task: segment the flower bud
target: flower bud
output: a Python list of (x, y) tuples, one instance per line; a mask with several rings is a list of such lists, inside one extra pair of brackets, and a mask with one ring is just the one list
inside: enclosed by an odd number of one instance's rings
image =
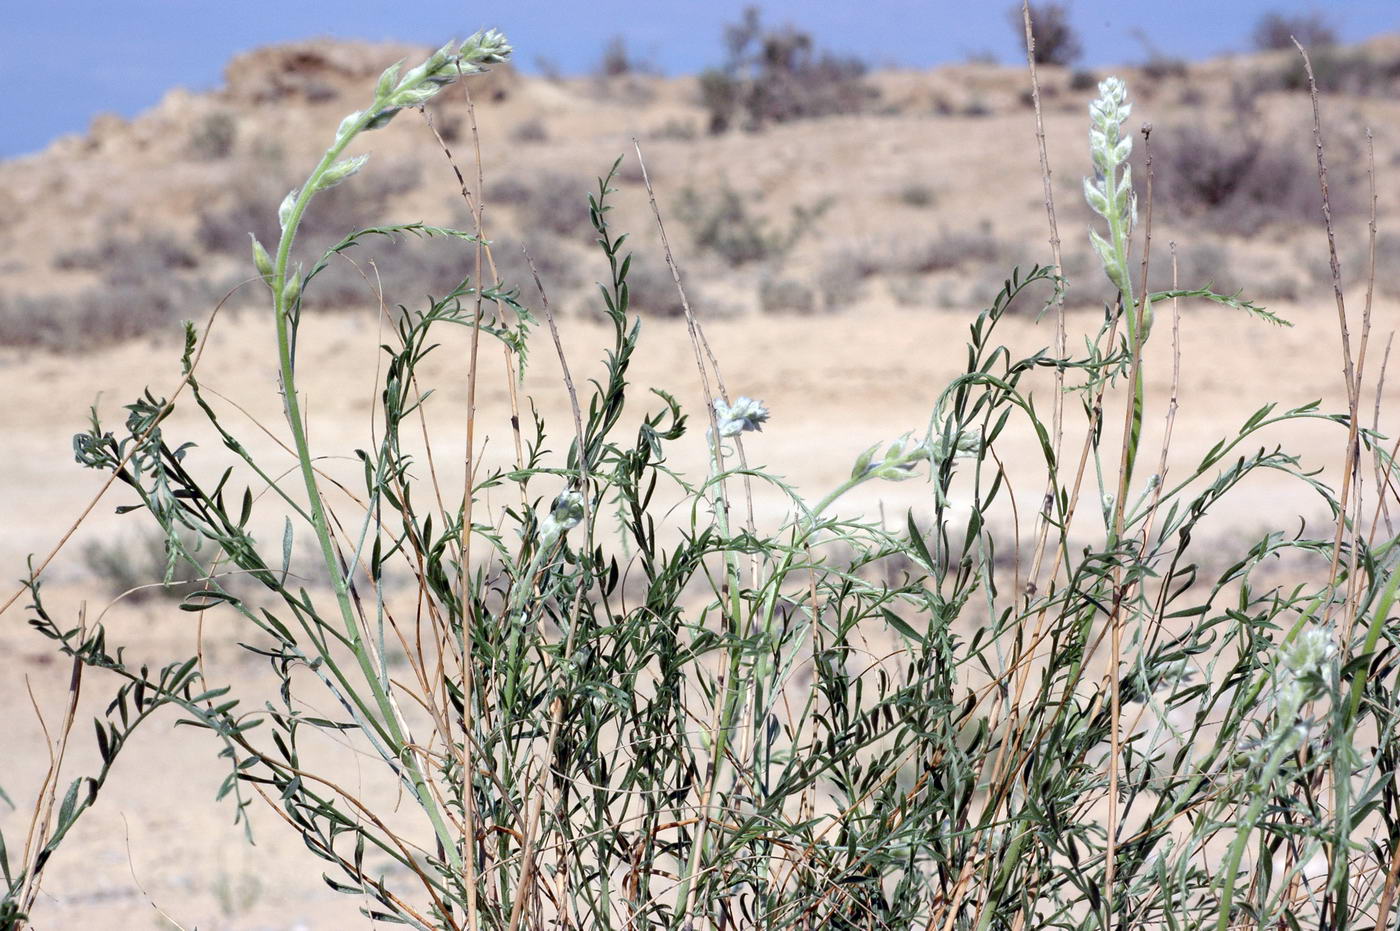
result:
[(581, 522), (584, 516), (583, 498), (581, 493), (571, 490), (565, 490), (558, 495), (552, 504), (550, 514), (540, 523), (539, 534), (541, 545), (548, 546)]
[(274, 273), (274, 267), (269, 254), (254, 234), (249, 233), (251, 241), (254, 264), (258, 273), (266, 279), (270, 279)]
[(278, 217), (280, 227), (285, 230), (289, 221), (300, 191), (294, 188), (285, 196), (278, 209)]
[(294, 306), (300, 295), (301, 291), (301, 279), (299, 274), (292, 274), (286, 281), (283, 288), (283, 308), (289, 308)]
[(357, 173), (369, 158), (368, 154), (362, 155), (342, 160), (332, 165), (320, 176), (315, 189), (318, 192), (326, 190)]

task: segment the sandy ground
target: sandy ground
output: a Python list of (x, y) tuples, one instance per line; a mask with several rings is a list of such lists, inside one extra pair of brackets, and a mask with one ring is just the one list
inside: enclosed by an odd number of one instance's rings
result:
[[(161, 927), (160, 909), (185, 928), (337, 928), (353, 922), (355, 904), (319, 882), (319, 864), (263, 806), (251, 810), (258, 846), (245, 845), (228, 805), (211, 803), (221, 774), (213, 745), (199, 732), (168, 727), (168, 721), (146, 728), (127, 751), (95, 809), (85, 817), (53, 862), (35, 917), (36, 928)], [(842, 317), (745, 317), (714, 322), (708, 330), (731, 391), (765, 399), (773, 412), (771, 424), (747, 445), (752, 459), (786, 478), (812, 501), (842, 479), (860, 449), (925, 424), (937, 393), (960, 368), (970, 311), (915, 312), (870, 304)], [(176, 348), (169, 344), (130, 344), (74, 361), (45, 356), (4, 358), (6, 463), (0, 471), (6, 530), (0, 542), (0, 566), (8, 580), (21, 575), (26, 553), (46, 553), (102, 481), (72, 463), (70, 441), (94, 398), (108, 420), (147, 382), (159, 394), (177, 381)], [(1289, 406), (1321, 398), (1328, 409), (1341, 409), (1342, 393), (1334, 308), (1316, 305), (1275, 308), (1298, 325), (1277, 329), (1213, 306), (1186, 309), (1181, 318), (1180, 408), (1171, 460), (1177, 472), (1269, 399)], [(304, 336), (301, 376), (318, 454), (339, 457), (366, 441), (378, 335), (370, 313), (317, 319)], [(0, 682), (0, 698), (9, 712), (0, 724), (0, 746), (7, 748), (5, 789), (20, 809), (0, 816), (14, 850), (44, 762), (43, 740), (26, 688), (53, 727), (60, 715), (68, 670), (24, 624), (19, 605), (5, 614), (0, 637), (9, 672)], [(200, 371), (204, 384), (230, 396), (280, 437), (268, 321), (250, 314), (218, 322)], [(72, 618), (84, 600), (92, 616), (112, 597), (84, 568), (80, 547), (91, 539), (134, 540), (138, 515), (116, 518), (111, 508), (127, 499), (115, 489), (99, 505), (50, 568), (51, 608)], [(671, 389), (695, 413), (701, 395), (684, 326), (674, 321), (648, 321), (632, 373), (634, 403), (647, 404), (648, 387)], [(466, 372), (464, 343), (448, 341), (428, 365), (424, 380), (442, 387), (430, 410), (436, 455), (446, 487), (458, 487)], [(129, 642), (136, 656), (188, 655), (195, 639), (192, 618), (160, 600), (140, 606), (115, 605), (104, 617), (114, 640)], [(1285, 482), (1256, 479), (1241, 488), (1215, 530), (1223, 540), (1318, 514), (1317, 506)], [(270, 685), (262, 664), (235, 647), (239, 631), (211, 615), (204, 634), (211, 681), (234, 681), (249, 695)], [(500, 461), (510, 447), (501, 357), (489, 343), (483, 353), (481, 412), (488, 461)], [(567, 430), (567, 404), (557, 360), (541, 339), (522, 391), (556, 432)], [(1266, 438), (1301, 452), (1306, 463), (1335, 473), (1342, 438), (1339, 429), (1322, 424), (1275, 431)], [(927, 484), (870, 486), (843, 506), (849, 511), (901, 518), (905, 507), (928, 508)], [(564, 339), (577, 384), (596, 374), (606, 328), (577, 315), (565, 321)], [(1147, 449), (1155, 449), (1171, 375), (1169, 331), (1164, 321), (1152, 346)], [(1024, 509), (1039, 495), (1031, 450), (1013, 432), (998, 448)], [(1002, 337), (1017, 350), (1030, 351), (1052, 342), (1051, 324), (1008, 318)], [(693, 430), (676, 445), (674, 464), (693, 472), (704, 461), (701, 435)], [(81, 713), (68, 773), (83, 773), (94, 757)], [(167, 435), (207, 439), (187, 403), (172, 416)], [(770, 494), (759, 498), (760, 523), (780, 519), (782, 502)], [(249, 443), (275, 463), (291, 462), (264, 434)], [(1393, 328), (1399, 307), (1377, 306), (1377, 332)], [(1096, 323), (1091, 313), (1070, 315), (1071, 333), (1083, 333)], [(93, 710), (107, 688), (95, 674), (86, 685)], [(1083, 417), (1071, 408), (1069, 436), (1078, 447)], [(1048, 375), (1035, 397), (1047, 403)], [(1393, 409), (1398, 393), (1391, 388), (1383, 401)], [(208, 442), (201, 454), (220, 461)]]

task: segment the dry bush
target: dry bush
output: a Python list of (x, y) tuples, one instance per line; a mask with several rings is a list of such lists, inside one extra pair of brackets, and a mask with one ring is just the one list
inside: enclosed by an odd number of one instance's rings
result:
[(1075, 69), (1071, 75), (1069, 85), (1070, 91), (1080, 91), (1095, 90), (1100, 79), (1097, 72), (1087, 69)]
[[(1317, 271), (1311, 268), (1281, 267), (1276, 260), (1261, 259), (1221, 239), (1205, 237), (1178, 247), (1176, 256), (1177, 272), (1176, 284), (1182, 289), (1209, 288), (1220, 294), (1242, 293), (1248, 298), (1263, 301), (1294, 301), (1315, 290), (1318, 283)], [(1068, 251), (1063, 258), (1063, 272), (1072, 284), (1065, 298), (1068, 307), (1101, 307), (1113, 298), (1114, 290), (1102, 272), (1096, 257), (1087, 248)], [(1166, 291), (1173, 287), (1172, 256), (1167, 248), (1156, 247), (1153, 252), (1149, 270), (1149, 284), (1152, 291)]]
[[(665, 262), (660, 260), (632, 262), (627, 280), (629, 295), (629, 306), (632, 311), (642, 315), (660, 317), (679, 317), (684, 315), (684, 307), (671, 272)], [(693, 308), (701, 304), (704, 299), (704, 292), (693, 279), (686, 282), (686, 294)]]
[(228, 111), (220, 110), (208, 114), (197, 120), (191, 133), (187, 148), (190, 157), (203, 161), (224, 159), (232, 154), (237, 141), (238, 125), (236, 117)]
[(76, 248), (60, 253), (53, 262), (58, 270), (96, 273), (98, 282), (75, 293), (10, 296), (0, 301), (0, 344), (82, 351), (168, 329), (173, 333), (178, 320), (203, 314), (225, 291), (195, 276), (201, 258), (168, 234), (147, 232), (136, 238), (108, 237), (92, 248)]
[(1293, 38), (1308, 48), (1313, 49), (1337, 44), (1338, 38), (1334, 28), (1325, 16), (1316, 12), (1304, 14), (1288, 14), (1273, 10), (1264, 13), (1256, 23), (1251, 36), (1254, 48), (1262, 51), (1294, 49)]
[(927, 208), (935, 206), (937, 202), (937, 193), (934, 188), (924, 182), (912, 181), (901, 186), (896, 195), (899, 202), (907, 206), (918, 208)]
[(816, 310), (816, 295), (813, 290), (799, 281), (789, 278), (777, 278), (765, 276), (760, 282), (758, 291), (759, 307), (765, 313), (781, 313), (810, 314)]
[[(1035, 43), (1034, 59), (1039, 64), (1070, 66), (1083, 55), (1082, 45), (1077, 32), (1070, 23), (1070, 13), (1068, 4), (1056, 2), (1030, 3), (1030, 14)], [(1008, 20), (1019, 40), (1023, 42), (1024, 28), (1022, 7), (1018, 4), (1008, 10)]]
[(146, 232), (137, 238), (107, 237), (94, 247), (65, 250), (57, 254), (53, 261), (54, 268), (66, 271), (86, 271), (125, 274), (133, 268), (139, 275), (163, 274), (172, 270), (188, 270), (198, 266), (198, 257), (172, 236), (156, 232)]
[(510, 133), (510, 137), (513, 142), (524, 144), (534, 144), (548, 142), (549, 134), (546, 124), (539, 117), (533, 117), (518, 124)]
[(761, 199), (756, 195), (743, 195), (724, 182), (704, 193), (688, 187), (681, 191), (677, 212), (679, 219), (686, 225), (697, 248), (715, 255), (730, 265), (783, 258), (831, 206), (831, 200), (823, 200), (811, 205), (799, 205), (794, 208), (786, 229), (775, 229), (767, 219), (752, 212), (750, 208)]
[(160, 332), (176, 335), (179, 320), (205, 314), (224, 293), (206, 284), (174, 277), (141, 279), (135, 270), (72, 295), (0, 296), (0, 345), (40, 348), (61, 352), (84, 351)]
[[(1363, 49), (1348, 50), (1325, 46), (1309, 53), (1318, 90), (1325, 93), (1361, 96), (1393, 95), (1400, 86), (1400, 57), (1386, 56)], [(1307, 92), (1309, 88), (1306, 71), (1300, 56), (1291, 57), (1277, 72), (1261, 74), (1259, 81), (1261, 89)]]
[[(1153, 132), (1154, 208), (1163, 217), (1191, 222), (1211, 231), (1248, 236), (1268, 226), (1313, 221), (1320, 217), (1321, 201), (1312, 155), (1302, 144), (1265, 139), (1262, 135), (1236, 128), (1218, 130), (1197, 124), (1185, 124)], [(1344, 184), (1333, 184), (1331, 195), (1334, 216), (1346, 214), (1352, 206)]]
[(588, 214), (587, 195), (594, 185), (580, 177), (545, 171), (527, 178), (508, 177), (487, 185), (486, 202), (511, 208), (520, 227), (536, 232), (541, 231), (576, 240), (584, 240), (591, 228)]
[(775, 28), (764, 25), (758, 8), (750, 5), (739, 22), (725, 26), (724, 39), (728, 57), (722, 67), (705, 70), (700, 76), (701, 102), (709, 114), (709, 131), (717, 133), (736, 126), (752, 130), (769, 124), (866, 110), (879, 92), (865, 81), (866, 64), (857, 58), (817, 49), (812, 35), (791, 25)]
[(946, 231), (920, 238), (911, 237), (889, 242), (847, 245), (830, 258), (829, 264), (834, 265), (846, 274), (859, 279), (882, 275), (897, 275), (910, 276), (957, 270), (998, 261), (1006, 254), (1005, 244), (989, 232), (952, 232)]
[(595, 69), (595, 76), (603, 78), (614, 78), (632, 75), (655, 75), (658, 70), (655, 64), (648, 60), (636, 56), (628, 47), (625, 37), (618, 35), (613, 37), (606, 43), (598, 64)]
[[(303, 226), (299, 239), (313, 254), (322, 251), (340, 240), (347, 231), (383, 224), (392, 220), (384, 214), (390, 201), (417, 188), (421, 180), (421, 165), (416, 161), (402, 161), (397, 163), (374, 166), (363, 172), (356, 186), (340, 185), (319, 194), (316, 199), (317, 207)], [(244, 257), (249, 254), (249, 232), (265, 244), (276, 242), (280, 233), (277, 222), (277, 208), (291, 185), (276, 165), (248, 171), (235, 179), (223, 204), (202, 211), (197, 222), (196, 242), (208, 252)]]

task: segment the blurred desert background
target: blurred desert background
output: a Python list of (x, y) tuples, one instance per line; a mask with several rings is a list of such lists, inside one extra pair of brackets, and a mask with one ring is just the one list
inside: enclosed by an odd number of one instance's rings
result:
[[(632, 304), (643, 320), (643, 347), (630, 372), (637, 409), (656, 407), (650, 387), (671, 391), (697, 416), (704, 402), (632, 142), (639, 140), (691, 302), (705, 326), (731, 392), (764, 399), (773, 417), (748, 454), (814, 499), (842, 480), (861, 449), (926, 426), (939, 390), (962, 369), (967, 328), (1013, 268), (1051, 261), (1043, 192), (1025, 64), (970, 61), (928, 70), (886, 70), (822, 51), (798, 30), (760, 21), (754, 39), (702, 76), (658, 77), (620, 42), (603, 50), (593, 75), (524, 74), (506, 65), (469, 83), (480, 133), (486, 228), (501, 277), (537, 307), (520, 246), (534, 256), (558, 318), (577, 384), (599, 373), (607, 331), (592, 284), (603, 274), (584, 198), (619, 155), (613, 227), (633, 234)], [(170, 91), (158, 106), (130, 121), (109, 115), (37, 154), (0, 162), (0, 376), (2, 437), (0, 571), (8, 598), (30, 554), (46, 555), (103, 482), (73, 463), (71, 439), (93, 406), (113, 425), (145, 387), (164, 397), (179, 382), (179, 320), (203, 323), (228, 291), (197, 373), (256, 452), (287, 466), (270, 320), (252, 275), (247, 233), (275, 242), (276, 208), (391, 61), (425, 55), (424, 48), (315, 39), (256, 50), (229, 61), (223, 86), (211, 92)], [(1276, 328), (1215, 304), (1181, 304), (1179, 411), (1169, 468), (1183, 470), (1265, 402), (1345, 409), (1340, 346), (1311, 136), (1312, 110), (1296, 52), (1269, 49), (1192, 63), (1148, 49), (1136, 63), (1112, 68), (1040, 66), (1045, 129), (1064, 260), (1070, 349), (1098, 330), (1107, 288), (1088, 251), (1086, 105), (1109, 72), (1126, 78), (1134, 103), (1132, 127), (1152, 123), (1154, 286), (1169, 283), (1173, 243), (1182, 285), (1241, 292), (1295, 324)], [(249, 809), (258, 844), (247, 846), (229, 804), (211, 802), (224, 771), (203, 733), (147, 727), (48, 870), (35, 928), (337, 928), (357, 925), (356, 903), (317, 880), (321, 867), (260, 801)], [(1400, 304), (1400, 35), (1316, 49), (1337, 241), (1355, 341), (1366, 292), (1369, 212), (1368, 139), (1374, 148), (1377, 227), (1372, 336), (1363, 409), (1394, 413), (1400, 375), (1376, 395), (1376, 377)], [(386, 306), (420, 306), (471, 272), (472, 250), (457, 242), (413, 241), (357, 249), (311, 288), (298, 362), (315, 451), (354, 476), (353, 448), (369, 442)], [(239, 649), (240, 632), (214, 612), (202, 624), (161, 591), (117, 596), (159, 576), (159, 542), (114, 487), (45, 573), (50, 609), (74, 619), (83, 606), (138, 656), (188, 655), (199, 633), (211, 681), (268, 682), (264, 661)], [(296, 251), (306, 261), (354, 228), (401, 220), (467, 227), (471, 219), (434, 128), (471, 182), (476, 172), (467, 100), (456, 88), (359, 143), (372, 157), (364, 173), (317, 200)], [(0, 822), (17, 845), (46, 759), (37, 705), (51, 729), (61, 715), (69, 669), (26, 625), (22, 598), (0, 622), (0, 790)], [(447, 487), (459, 487), (467, 356), (465, 339), (445, 341), (426, 368), (439, 390), (428, 411)], [(1263, 527), (1325, 518), (1295, 485), (1255, 480), (1210, 527), (1222, 539), (1241, 540)], [(509, 394), (499, 347), (484, 341), (479, 406), (488, 463), (509, 460)], [(520, 393), (522, 409), (537, 408), (564, 449), (569, 419), (558, 363), (547, 340), (538, 339)], [(1147, 367), (1151, 406), (1145, 447), (1154, 463), (1172, 372), (1169, 308), (1160, 307)], [(1268, 435), (1336, 485), (1343, 435), (1321, 424)], [(1054, 317), (1039, 294), (1021, 298), (1000, 337), (1021, 352), (1054, 345)], [(926, 503), (927, 485), (869, 487), (843, 506), (900, 520)], [(1001, 449), (1018, 501), (1035, 508), (1033, 450)], [(178, 404), (166, 433), (195, 439), (219, 463), (217, 444), (188, 403)], [(703, 469), (704, 437), (694, 428), (676, 446), (674, 466)], [(75, 774), (96, 757), (82, 712), (70, 757)], [(1083, 416), (1069, 401), (1069, 448), (1083, 441)], [(780, 518), (781, 501), (762, 497), (761, 517)]]

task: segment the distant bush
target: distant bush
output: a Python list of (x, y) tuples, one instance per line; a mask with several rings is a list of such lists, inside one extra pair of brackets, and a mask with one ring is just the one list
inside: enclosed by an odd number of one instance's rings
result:
[[(684, 306), (669, 267), (662, 261), (652, 261), (633, 264), (628, 275), (629, 305), (633, 312), (654, 317), (679, 317), (684, 315)], [(693, 307), (703, 300), (703, 292), (695, 281), (686, 281), (686, 294)]]
[(812, 314), (816, 309), (816, 296), (812, 289), (794, 279), (784, 278), (764, 277), (760, 282), (758, 293), (760, 309), (766, 313), (783, 313)]
[(160, 332), (177, 335), (178, 321), (207, 312), (224, 292), (208, 284), (171, 276), (163, 277), (151, 270), (147, 278), (136, 267), (123, 272), (104, 277), (103, 282), (73, 294), (47, 294), (24, 296), (0, 296), (0, 345), (46, 349), (61, 352), (82, 352)]
[(198, 265), (198, 257), (172, 236), (164, 233), (147, 232), (138, 237), (106, 237), (93, 247), (80, 247), (59, 252), (53, 260), (54, 268), (64, 271), (110, 272), (123, 275), (136, 274), (144, 276), (176, 270), (192, 269)]
[[(1082, 56), (1082, 45), (1077, 32), (1071, 25), (1068, 4), (1057, 2), (1030, 3), (1030, 15), (1034, 40), (1034, 58), (1037, 63), (1069, 67)], [(1024, 42), (1024, 27), (1022, 7), (1018, 4), (1008, 10), (1008, 19), (1019, 40)]]
[(1252, 33), (1252, 42), (1255, 48), (1262, 51), (1294, 49), (1293, 38), (1310, 50), (1337, 44), (1338, 36), (1329, 21), (1321, 14), (1316, 12), (1292, 15), (1269, 10), (1258, 19)]
[[(195, 237), (199, 245), (210, 252), (244, 257), (249, 254), (249, 231), (263, 243), (276, 242), (280, 234), (277, 221), (277, 208), (290, 186), (275, 166), (262, 166), (259, 170), (249, 171), (236, 179), (223, 203), (204, 209), (198, 218)], [(317, 197), (321, 217), (302, 227), (302, 235), (311, 247), (322, 251), (343, 237), (344, 232), (387, 222), (385, 211), (390, 200), (417, 188), (421, 181), (422, 166), (416, 161), (403, 161), (366, 174), (364, 182), (352, 189), (344, 185), (332, 188)]]
[(1100, 79), (1096, 71), (1084, 69), (1075, 69), (1071, 74), (1069, 86), (1071, 91), (1083, 91), (1095, 89)]
[[(1314, 165), (1303, 146), (1285, 144), (1234, 128), (1222, 131), (1193, 123), (1153, 132), (1154, 205), (1168, 217), (1190, 220), (1217, 232), (1245, 235), (1270, 225), (1314, 221), (1320, 216), (1321, 202)], [(1334, 216), (1350, 209), (1344, 186), (1333, 185), (1331, 193)]]
[(921, 182), (909, 182), (900, 187), (897, 196), (899, 202), (907, 206), (919, 208), (927, 208), (935, 205), (937, 201), (936, 191), (930, 186)]
[(508, 177), (488, 186), (486, 202), (512, 207), (523, 228), (575, 239), (586, 238), (590, 225), (586, 196), (590, 184), (581, 178), (548, 171), (527, 177)]
[(653, 74), (657, 70), (653, 64), (637, 57), (631, 53), (623, 36), (619, 35), (610, 39), (605, 46), (600, 60), (595, 71), (597, 76), (607, 78), (619, 77), (638, 74)]
[(226, 158), (232, 153), (237, 139), (237, 122), (234, 116), (228, 112), (222, 110), (208, 114), (196, 121), (188, 143), (188, 150), (191, 157), (201, 160), (218, 160)]
[(914, 238), (904, 238), (894, 242), (867, 243), (844, 248), (838, 264), (849, 274), (864, 278), (880, 275), (920, 275), (961, 269), (999, 260), (1006, 250), (1002, 242), (989, 232), (945, 232)]
[(705, 70), (700, 76), (701, 103), (709, 114), (709, 130), (717, 134), (735, 126), (755, 130), (767, 124), (862, 111), (879, 93), (864, 80), (867, 68), (860, 59), (817, 49), (811, 34), (791, 26), (772, 28), (763, 25), (758, 7), (747, 7), (740, 22), (726, 26), (723, 34), (728, 57), (722, 67)]
[(527, 144), (542, 143), (548, 141), (549, 135), (547, 127), (543, 121), (537, 117), (533, 117), (516, 125), (510, 134), (511, 140), (518, 143)]
[[(197, 587), (191, 568), (182, 560), (172, 561), (164, 534), (148, 530), (134, 539), (101, 539), (88, 542), (81, 550), (81, 556), (87, 570), (104, 583), (112, 597), (123, 596), (128, 603), (141, 603), (159, 598), (180, 601)], [(193, 550), (200, 539), (192, 534), (186, 534), (185, 546)], [(168, 567), (173, 569), (170, 585), (164, 584)]]
[[(1309, 53), (1316, 82), (1320, 92), (1362, 96), (1391, 94), (1400, 86), (1400, 58), (1381, 56), (1361, 49), (1349, 51), (1325, 46)], [(1297, 92), (1307, 92), (1309, 88), (1305, 67), (1300, 57), (1290, 58), (1275, 74), (1262, 76), (1260, 89), (1278, 89)]]
[(785, 231), (772, 229), (766, 220), (750, 212), (750, 203), (757, 198), (743, 196), (726, 183), (704, 194), (692, 188), (685, 188), (681, 193), (678, 216), (687, 227), (697, 247), (715, 254), (727, 263), (735, 265), (784, 257), (812, 225), (830, 206), (829, 201), (794, 208), (790, 223)]

